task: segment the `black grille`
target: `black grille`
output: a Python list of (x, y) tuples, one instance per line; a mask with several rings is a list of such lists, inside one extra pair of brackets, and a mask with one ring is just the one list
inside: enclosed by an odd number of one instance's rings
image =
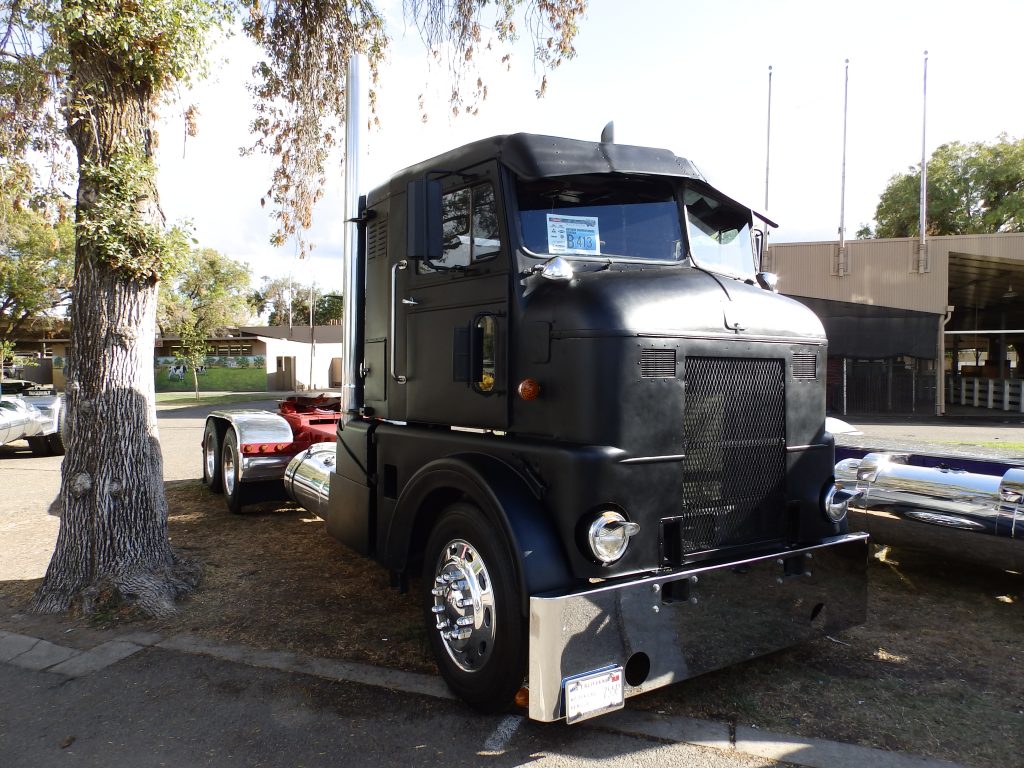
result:
[(672, 349), (643, 349), (640, 354), (641, 378), (674, 378), (676, 374), (676, 351)]
[(783, 360), (703, 358), (685, 358), (684, 450), (682, 515), (665, 523), (665, 550), (668, 561), (699, 552), (778, 539), (784, 536), (785, 448), (785, 389)]
[(812, 353), (794, 353), (792, 366), (793, 378), (801, 380), (811, 380), (816, 379), (816, 355)]

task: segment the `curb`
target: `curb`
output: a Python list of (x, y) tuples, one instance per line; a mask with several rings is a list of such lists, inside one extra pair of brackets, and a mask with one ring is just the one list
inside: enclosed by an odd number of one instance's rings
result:
[[(406, 672), (365, 664), (308, 656), (288, 651), (265, 651), (242, 646), (222, 644), (192, 635), (176, 635), (166, 639), (152, 633), (139, 633), (104, 642), (87, 651), (68, 648), (44, 640), (0, 630), (0, 662), (73, 679), (99, 671), (150, 647), (175, 652), (205, 656), (242, 665), (313, 676), (337, 682), (347, 682), (447, 700), (456, 700), (440, 678), (430, 675)], [(821, 739), (774, 733), (747, 726), (732, 726), (722, 722), (626, 709), (587, 722), (582, 727), (667, 743), (678, 743), (752, 756), (810, 768), (925, 768), (969, 768), (963, 764)], [(525, 717), (513, 716), (512, 720), (525, 721)]]

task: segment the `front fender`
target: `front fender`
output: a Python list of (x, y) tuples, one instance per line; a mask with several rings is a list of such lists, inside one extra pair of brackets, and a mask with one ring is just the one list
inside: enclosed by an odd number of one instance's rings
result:
[(467, 497), (478, 505), (489, 522), (502, 532), (517, 574), (525, 612), (528, 608), (528, 596), (565, 588), (573, 582), (564, 550), (554, 527), (546, 516), (542, 502), (532, 494), (526, 481), (508, 464), (491, 456), (475, 453), (462, 453), (436, 460), (423, 466), (402, 490), (382, 548), (388, 566), (397, 571), (405, 570), (411, 558), (425, 542), (429, 529), (446, 505), (462, 497)]

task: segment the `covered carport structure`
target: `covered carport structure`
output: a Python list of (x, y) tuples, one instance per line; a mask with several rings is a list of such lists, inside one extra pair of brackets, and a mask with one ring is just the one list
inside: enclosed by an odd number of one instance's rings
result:
[(1024, 234), (1004, 233), (997, 234), (930, 237), (923, 245), (917, 238), (848, 241), (841, 250), (838, 242), (773, 244), (768, 248), (762, 268), (780, 275), (780, 290), (813, 308), (822, 320), (829, 338), (829, 409), (834, 412), (944, 412), (946, 401), (1018, 411), (1022, 410), (1020, 353), (1024, 348)]

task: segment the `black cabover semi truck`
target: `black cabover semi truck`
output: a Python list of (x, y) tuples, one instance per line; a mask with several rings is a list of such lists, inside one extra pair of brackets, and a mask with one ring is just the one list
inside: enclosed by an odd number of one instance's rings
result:
[(362, 198), (347, 180), (352, 252), (346, 271), (346, 379), (340, 398), (290, 398), (279, 415), (248, 410), (212, 413), (204, 440), (204, 477), (238, 511), (254, 481), (281, 476), (294, 499), (323, 517), (331, 534), (398, 577), (418, 576), (429, 638), (440, 672), (455, 693), (475, 708), (493, 711), (527, 699), (531, 719), (575, 721), (621, 707), (630, 696), (864, 622), (866, 599), (867, 536), (848, 532), (845, 517), (852, 494), (834, 486), (834, 442), (825, 428), (826, 341), (821, 324), (807, 308), (775, 292), (772, 276), (757, 272), (764, 220), (709, 185), (692, 164), (666, 150), (523, 134), (481, 140), (406, 169)]

